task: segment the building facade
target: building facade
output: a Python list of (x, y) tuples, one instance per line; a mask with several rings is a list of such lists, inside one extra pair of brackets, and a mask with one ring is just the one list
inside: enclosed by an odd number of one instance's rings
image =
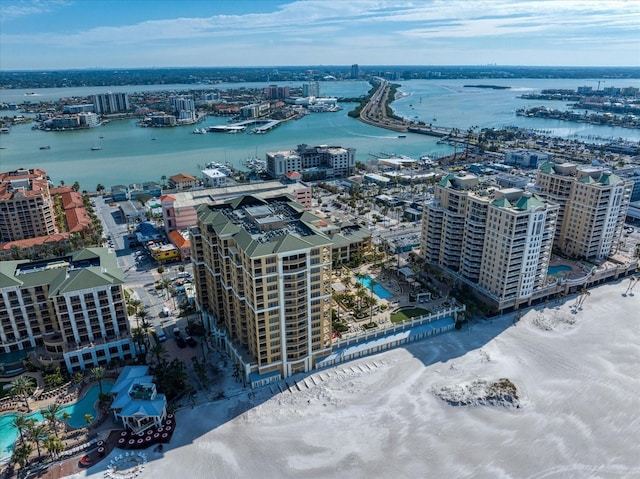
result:
[(96, 114), (103, 115), (126, 112), (130, 109), (129, 103), (128, 94), (124, 93), (110, 93), (98, 94), (92, 96), (94, 111)]
[(622, 178), (605, 169), (592, 167), (579, 168), (574, 164), (568, 163), (560, 164), (544, 163), (537, 172), (535, 191), (544, 197), (559, 204), (560, 210), (555, 238), (555, 246), (566, 255), (573, 257), (596, 261), (605, 259), (615, 252), (621, 236), (633, 188), (633, 181)]
[(293, 171), (301, 172), (304, 179), (340, 178), (352, 175), (355, 167), (356, 150), (352, 148), (347, 148), (323, 145), (311, 147), (305, 144), (297, 145), (297, 150), (289, 150), (266, 153), (267, 167), (267, 173), (274, 178), (280, 178)]
[(425, 204), (423, 215), (421, 253), (426, 262), (440, 266), (478, 290), (499, 310), (518, 307), (523, 304), (530, 304), (536, 292), (545, 286), (547, 270), (551, 256), (558, 206), (545, 201), (529, 192), (517, 188), (499, 189), (480, 184), (478, 176), (467, 175), (447, 175), (434, 189), (434, 199)]
[(54, 202), (50, 192), (46, 172), (41, 169), (20, 169), (9, 172), (0, 173), (0, 243), (56, 234), (58, 230), (55, 221)]
[(318, 361), (331, 352), (331, 285), (332, 241), (312, 224), (317, 218), (287, 196), (262, 199), (252, 196), (243, 196), (225, 203), (198, 207), (198, 227), (191, 230), (192, 260), (199, 302), (209, 329), (232, 356), (246, 379), (258, 377), (277, 379), (312, 370)]
[(123, 287), (124, 279), (115, 257), (103, 248), (88, 248), (65, 256), (39, 261), (18, 260), (0, 262), (0, 353), (31, 352), (33, 363), (44, 365), (65, 365), (69, 373), (104, 364), (116, 358), (123, 360), (132, 358), (135, 354), (130, 332)]

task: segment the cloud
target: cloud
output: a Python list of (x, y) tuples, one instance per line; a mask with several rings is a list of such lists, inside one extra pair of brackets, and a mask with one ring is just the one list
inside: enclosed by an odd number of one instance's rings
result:
[(32, 16), (37, 16), (49, 13), (70, 4), (65, 0), (34, 0), (32, 1), (22, 1), (12, 4), (5, 4), (0, 7), (0, 23), (7, 23), (20, 18)]

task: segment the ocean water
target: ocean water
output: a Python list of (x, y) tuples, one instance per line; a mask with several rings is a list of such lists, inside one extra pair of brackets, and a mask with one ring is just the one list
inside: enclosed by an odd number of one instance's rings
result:
[[(194, 126), (159, 129), (138, 127), (135, 120), (115, 121), (94, 129), (62, 132), (33, 131), (30, 124), (14, 126), (9, 134), (0, 135), (0, 172), (22, 167), (44, 168), (54, 183), (79, 181), (81, 188), (93, 191), (99, 183), (107, 186), (155, 180), (181, 172), (199, 176), (199, 166), (211, 162), (229, 163), (241, 169), (244, 160), (255, 157), (264, 158), (267, 152), (294, 148), (299, 144), (319, 145), (324, 144), (356, 148), (358, 161), (366, 161), (379, 154), (399, 154), (415, 157), (425, 155), (437, 157), (454, 152), (450, 145), (437, 145), (437, 139), (417, 134), (408, 134), (402, 139), (394, 132), (366, 125), (346, 115), (356, 105), (346, 103), (341, 111), (333, 113), (313, 113), (301, 119), (290, 121), (263, 135), (212, 133), (197, 135), (192, 133)], [(598, 80), (547, 80), (519, 79), (515, 80), (422, 80), (402, 81), (400, 91), (407, 95), (393, 103), (396, 114), (435, 125), (460, 128), (516, 126), (551, 131), (554, 135), (584, 139), (590, 137), (640, 139), (640, 131), (551, 120), (523, 118), (515, 115), (516, 108), (544, 105), (565, 109), (564, 102), (543, 102), (520, 99), (522, 93), (549, 88), (576, 88), (582, 85), (591, 85), (595, 88)], [(22, 102), (27, 92), (37, 94), (29, 97), (34, 102), (111, 91), (135, 92), (165, 90), (212, 89), (203, 85), (173, 85), (135, 86), (115, 87), (26, 90), (0, 90), (0, 102)], [(328, 96), (353, 97), (365, 94), (371, 86), (365, 81), (321, 82), (321, 93)], [(464, 84), (501, 84), (513, 87), (508, 90), (465, 88)], [(241, 83), (215, 85), (215, 88), (256, 88), (269, 84)], [(639, 86), (638, 80), (608, 80), (607, 86)], [(199, 127), (226, 123), (226, 118), (208, 117)], [(15, 115), (17, 111), (0, 111), (0, 115)], [(100, 146), (101, 150), (90, 150), (94, 146)], [(41, 145), (51, 149), (40, 150)]]

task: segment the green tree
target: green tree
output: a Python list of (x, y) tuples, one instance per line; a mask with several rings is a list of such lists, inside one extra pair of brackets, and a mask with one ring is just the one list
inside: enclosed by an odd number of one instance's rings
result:
[(36, 388), (35, 381), (32, 377), (26, 376), (19, 376), (10, 383), (10, 392), (11, 396), (17, 397), (18, 396), (22, 397), (28, 410), (31, 411), (29, 403), (27, 398), (32, 395)]
[(33, 451), (33, 446), (29, 443), (21, 443), (19, 446), (15, 447), (12, 456), (12, 461), (18, 464), (22, 469), (27, 463), (29, 458)]
[(102, 383), (102, 382), (105, 377), (107, 372), (105, 368), (101, 366), (97, 366), (93, 368), (92, 367), (91, 371), (93, 378), (98, 381), (99, 385), (99, 394), (103, 396)]
[(166, 348), (161, 344), (159, 343), (157, 344), (151, 348), (149, 352), (155, 357), (156, 361), (157, 364), (160, 365), (167, 355), (167, 353)]
[(31, 418), (27, 418), (25, 414), (19, 414), (12, 420), (12, 424), (18, 431), (20, 436), (20, 440), (23, 444), (24, 440), (24, 431), (28, 430), (30, 426), (32, 426), (36, 419)]
[(49, 429), (44, 424), (40, 423), (36, 423), (29, 428), (29, 436), (31, 440), (35, 443), (37, 450), (38, 456), (39, 460), (41, 456), (41, 451), (40, 446), (42, 442), (46, 439), (49, 433)]
[(53, 430), (55, 436), (58, 437), (57, 426), (60, 419), (59, 415), (63, 414), (62, 413), (62, 408), (59, 404), (53, 403), (45, 407), (41, 411), (43, 418), (49, 422)]
[(94, 419), (94, 416), (88, 413), (84, 415), (84, 419), (87, 425), (87, 429), (89, 428)]
[(63, 441), (58, 437), (49, 435), (45, 440), (43, 444), (53, 459), (57, 459), (62, 451), (64, 451), (65, 447)]

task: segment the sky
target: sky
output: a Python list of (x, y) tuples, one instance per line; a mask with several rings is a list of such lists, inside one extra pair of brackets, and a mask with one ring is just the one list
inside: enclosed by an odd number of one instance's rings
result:
[(225, 66), (379, 65), (455, 65), (640, 66), (640, 0), (441, 0), (51, 0), (0, 0), (0, 71), (42, 69)]

